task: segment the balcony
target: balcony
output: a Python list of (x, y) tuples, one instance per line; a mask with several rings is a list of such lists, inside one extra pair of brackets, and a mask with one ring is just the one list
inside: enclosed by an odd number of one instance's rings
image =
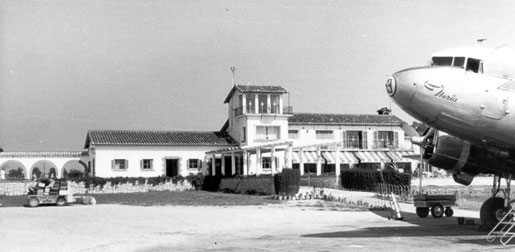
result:
[(293, 107), (291, 106), (287, 106), (283, 108), (283, 114), (292, 115), (293, 115)]
[[(281, 114), (292, 115), (293, 113), (293, 107), (291, 106), (287, 106), (289, 107), (284, 107), (282, 113), (280, 113), (280, 110), (275, 108), (259, 109), (259, 113), (257, 114), (263, 114), (274, 115)], [(244, 113), (243, 107), (238, 107), (233, 109), (234, 115), (235, 116), (240, 116), (244, 114), (256, 114), (254, 108), (250, 107), (252, 108), (247, 107), (246, 111)]]

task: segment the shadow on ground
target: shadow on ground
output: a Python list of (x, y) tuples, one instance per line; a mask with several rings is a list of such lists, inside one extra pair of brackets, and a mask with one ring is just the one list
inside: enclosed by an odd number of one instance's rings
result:
[[(418, 217), (415, 213), (402, 212), (403, 220), (397, 220), (391, 219), (390, 222), (403, 222), (408, 225), (398, 225), (398, 223), (390, 225), (367, 227), (349, 230), (349, 227), (342, 227), (340, 231), (321, 233), (306, 234), (301, 237), (314, 238), (374, 238), (397, 237), (429, 237), (439, 239), (446, 240), (452, 243), (462, 243), (480, 245), (492, 245), (486, 241), (486, 236), (488, 232), (481, 228), (479, 219), (473, 217), (474, 224), (464, 225), (459, 225), (456, 217), (450, 217), (434, 218), (430, 216), (423, 218)], [(393, 214), (391, 211), (370, 211), (373, 213), (386, 219)], [(499, 244), (498, 242), (493, 244)]]

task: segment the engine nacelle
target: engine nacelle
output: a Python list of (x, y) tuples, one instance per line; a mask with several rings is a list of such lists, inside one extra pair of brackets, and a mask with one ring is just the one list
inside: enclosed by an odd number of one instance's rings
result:
[(477, 162), (476, 155), (471, 155), (471, 153), (486, 152), (486, 150), (477, 148), (468, 142), (450, 135), (442, 134), (438, 135), (434, 145), (433, 151), (427, 161), (430, 165), (452, 172), (454, 180), (458, 183), (465, 185), (470, 185), (474, 177), (478, 174), (484, 171), (484, 167), (481, 166), (481, 162)]

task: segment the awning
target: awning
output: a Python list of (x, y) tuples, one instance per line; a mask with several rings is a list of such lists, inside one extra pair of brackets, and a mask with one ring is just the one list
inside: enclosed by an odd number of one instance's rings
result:
[(341, 164), (346, 164), (357, 163), (360, 161), (351, 153), (353, 152), (341, 152), (337, 153), (333, 151), (329, 152), (326, 151), (321, 153), (325, 160), (326, 158), (327, 163), (333, 164), (336, 163), (336, 158), (338, 158)]
[[(317, 163), (317, 152), (315, 151), (302, 151), (303, 155), (302, 162), (305, 163)], [(292, 152), (292, 162), (295, 163), (300, 163), (300, 152)]]
[(417, 154), (413, 151), (391, 151), (387, 153), (390, 157), (393, 162), (409, 162), (414, 161), (411, 159), (407, 157), (412, 157), (416, 155)]
[(355, 152), (356, 157), (360, 160), (361, 163), (377, 163), (390, 162), (391, 158), (386, 155), (384, 151), (359, 151)]

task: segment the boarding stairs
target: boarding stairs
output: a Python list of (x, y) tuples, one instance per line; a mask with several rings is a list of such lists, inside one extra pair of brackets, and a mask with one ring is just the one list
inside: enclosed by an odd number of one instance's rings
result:
[(505, 247), (515, 236), (515, 216), (513, 211), (513, 207), (512, 209), (506, 213), (497, 225), (491, 230), (487, 236), (487, 241), (491, 243), (495, 241), (496, 238), (499, 238), (500, 243), (504, 245)]

